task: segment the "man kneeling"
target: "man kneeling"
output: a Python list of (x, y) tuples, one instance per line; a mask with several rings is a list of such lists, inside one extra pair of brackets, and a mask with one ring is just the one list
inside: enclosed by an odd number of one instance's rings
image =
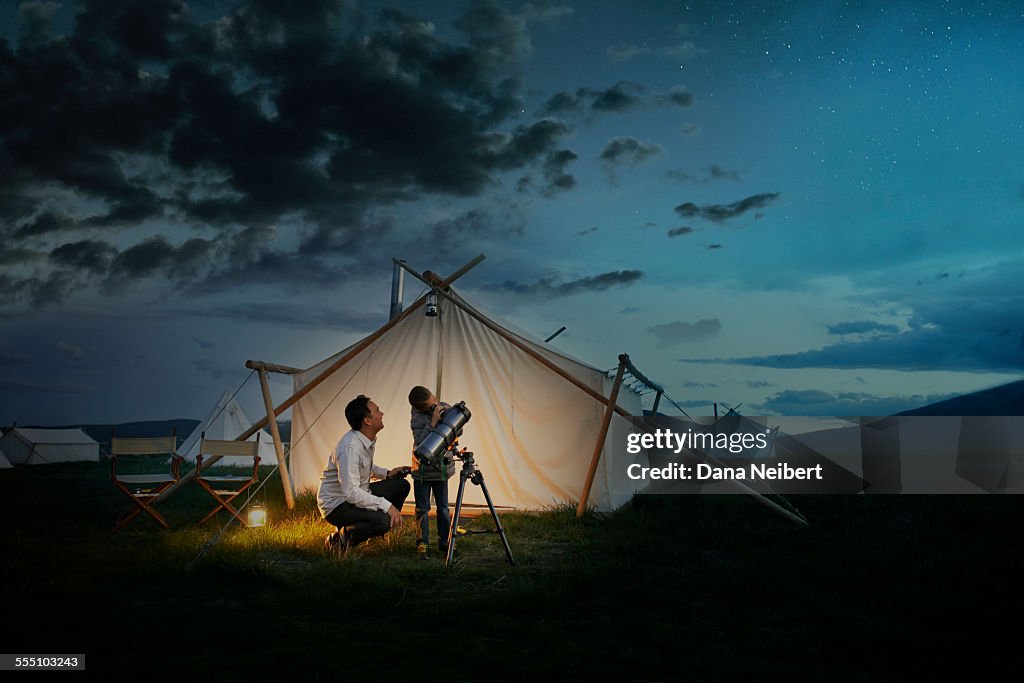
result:
[[(361, 394), (346, 406), (345, 415), (352, 430), (344, 435), (328, 458), (320, 482), (317, 499), (321, 516), (339, 529), (328, 536), (326, 543), (328, 549), (352, 547), (370, 538), (383, 535), (401, 524), (401, 509), (410, 490), (410, 483), (403, 477), (408, 473), (409, 467), (398, 467), (388, 470), (373, 463), (376, 436), (383, 428), (383, 413), (377, 404)], [(370, 483), (371, 475), (384, 480)]]

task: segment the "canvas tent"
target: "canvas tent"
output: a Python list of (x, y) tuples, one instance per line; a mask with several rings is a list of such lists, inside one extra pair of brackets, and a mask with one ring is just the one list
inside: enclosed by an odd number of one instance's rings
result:
[[(383, 409), (385, 429), (379, 434), (374, 462), (389, 467), (411, 463), (412, 449), (408, 392), (415, 385), (427, 386), (448, 404), (464, 401), (473, 415), (459, 443), (473, 451), (496, 506), (535, 510), (580, 498), (606, 406), (510, 342), (512, 338), (603, 396), (608, 396), (613, 382), (606, 372), (563, 355), (549, 346), (500, 326), (451, 289), (438, 304), (440, 315), (428, 318), (420, 311), (408, 315), (293, 404), (291, 475), (296, 490), (316, 489), (328, 454), (348, 428), (344, 415), (345, 404), (360, 393), (370, 396)], [(628, 420), (615, 413), (594, 480), (588, 503), (597, 509), (613, 509), (627, 501), (637, 487), (612, 466), (612, 452), (624, 453), (626, 437), (633, 427)], [(293, 376), (296, 393), (348, 352), (348, 348)], [(639, 395), (625, 389), (618, 394), (617, 404), (630, 414), (642, 415)], [(465, 503), (484, 504), (480, 487), (467, 485)]]
[(0, 448), (13, 465), (33, 465), (80, 461), (99, 461), (99, 444), (80, 429), (52, 429), (15, 427), (7, 431), (0, 439)]
[[(252, 426), (241, 407), (229, 391), (225, 391), (205, 417), (179, 447), (178, 452), (188, 462), (194, 464), (200, 448), (200, 440), (204, 431), (207, 439), (232, 440), (236, 438)], [(247, 441), (256, 441), (259, 437), (261, 465), (276, 465), (275, 447), (271, 436), (263, 429), (249, 436)], [(225, 456), (218, 461), (217, 466), (229, 466), (252, 467), (252, 457)]]
[(8, 469), (13, 467), (12, 465), (5, 455), (1, 449), (0, 452), (0, 469)]

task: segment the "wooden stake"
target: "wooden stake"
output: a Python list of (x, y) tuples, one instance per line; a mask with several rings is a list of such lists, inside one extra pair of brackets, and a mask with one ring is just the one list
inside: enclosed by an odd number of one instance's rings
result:
[(283, 446), (272, 401), (266, 369), (260, 368), (259, 373), (259, 378), (269, 425), (275, 448), (275, 452), (279, 468), (286, 504), (289, 510), (294, 509), (295, 504), (290, 477), (284, 455)]
[(607, 405), (583, 489), (577, 510), (577, 518), (582, 517), (586, 508), (599, 461), (607, 436), (625, 370), (627, 356), (623, 353), (619, 358), (619, 364), (610, 396), (607, 401)]

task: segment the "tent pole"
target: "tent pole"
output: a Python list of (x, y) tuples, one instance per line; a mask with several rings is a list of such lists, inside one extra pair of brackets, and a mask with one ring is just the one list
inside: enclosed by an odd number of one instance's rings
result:
[[(426, 303), (423, 295), (401, 313), (366, 338), (348, 353), (329, 367), (273, 410), (275, 416), (280, 415), (353, 358)], [(155, 499), (154, 503), (161, 501), (178, 490), (183, 485), (194, 480), (196, 470), (191, 470), (180, 478), (176, 483), (166, 489)], [(486, 257), (481, 254), (440, 283), (439, 287), (446, 287)], [(245, 440), (272, 421), (264, 416), (234, 440)], [(212, 456), (208, 462), (211, 466), (222, 456)], [(413, 271), (403, 264), (409, 272)]]
[(274, 444), (276, 457), (278, 463), (286, 504), (289, 510), (294, 509), (295, 503), (290, 477), (284, 455), (283, 446), (273, 405), (266, 370), (262, 368), (259, 371), (259, 378), (269, 425)]
[(619, 364), (614, 382), (604, 415), (581, 497), (577, 509), (577, 518), (582, 517), (586, 508), (601, 453), (604, 447), (623, 377), (627, 358), (626, 354), (621, 354), (619, 358)]
[(657, 412), (662, 395), (663, 391), (658, 391), (655, 399), (653, 405), (652, 412), (652, 416), (656, 418), (657, 416)]

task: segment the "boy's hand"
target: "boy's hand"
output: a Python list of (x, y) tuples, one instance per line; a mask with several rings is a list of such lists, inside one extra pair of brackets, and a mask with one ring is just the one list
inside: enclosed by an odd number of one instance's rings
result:
[(435, 404), (432, 410), (431, 417), (431, 425), (432, 427), (436, 426), (440, 419), (444, 411), (444, 409), (441, 404)]

